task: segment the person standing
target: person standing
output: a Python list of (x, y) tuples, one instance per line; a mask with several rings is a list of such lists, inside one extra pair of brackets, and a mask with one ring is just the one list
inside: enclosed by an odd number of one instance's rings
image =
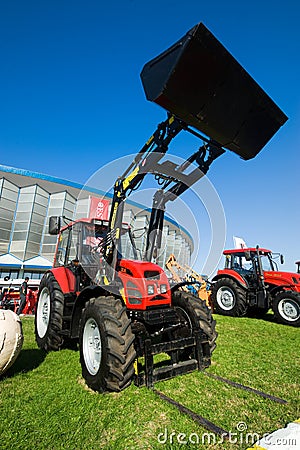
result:
[(22, 312), (25, 306), (26, 302), (27, 291), (28, 285), (29, 277), (25, 277), (25, 278), (20, 288), (20, 302), (19, 307), (17, 311), (17, 315), (20, 315)]

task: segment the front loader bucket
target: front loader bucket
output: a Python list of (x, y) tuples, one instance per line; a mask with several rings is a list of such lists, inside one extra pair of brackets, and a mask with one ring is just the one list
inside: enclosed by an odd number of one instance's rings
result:
[(287, 117), (272, 100), (203, 24), (199, 23), (174, 45), (145, 65), (141, 73), (141, 78), (147, 99), (156, 103), (185, 122), (219, 143), (223, 147), (235, 152), (242, 158), (247, 160), (255, 157), (277, 131), (286, 122)]

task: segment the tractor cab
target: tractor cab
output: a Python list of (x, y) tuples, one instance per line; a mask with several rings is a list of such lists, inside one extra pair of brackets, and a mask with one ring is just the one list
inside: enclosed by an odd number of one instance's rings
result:
[(138, 261), (134, 237), (130, 227), (126, 223), (122, 224), (121, 236), (118, 247), (118, 258), (114, 276), (115, 281), (109, 285), (108, 278), (114, 269), (105, 258), (104, 251), (105, 245), (114, 238), (114, 234), (109, 231), (109, 221), (90, 219), (82, 219), (72, 222), (65, 226), (58, 233), (58, 226), (62, 219), (52, 216), (49, 221), (49, 234), (59, 234), (52, 272), (68, 292), (79, 296), (75, 303), (80, 303), (82, 297), (87, 294), (88, 290), (99, 288), (99, 292), (107, 291), (115, 295), (124, 297), (126, 305), (130, 310), (143, 310), (159, 306), (170, 306), (171, 300), (169, 283), (166, 275), (161, 267), (151, 262), (145, 261)]
[(233, 316), (243, 316), (247, 314), (254, 316), (264, 315), (271, 307), (278, 321), (285, 324), (296, 326), (300, 326), (300, 276), (295, 273), (279, 271), (277, 262), (275, 259), (279, 258), (282, 265), (284, 261), (282, 254), (272, 253), (271, 250), (258, 247), (254, 248), (241, 248), (224, 251), (225, 261), (225, 268), (218, 271), (217, 275), (213, 278), (212, 299), (216, 313)]
[(257, 273), (259, 273), (260, 267), (262, 271), (273, 271), (278, 270), (276, 261), (272, 258), (272, 254), (271, 250), (260, 248), (245, 248), (241, 249), (226, 250), (222, 253), (225, 255), (225, 265), (224, 270), (230, 270), (235, 271), (243, 277), (247, 277), (252, 276)]
[[(69, 223), (60, 229), (62, 219), (60, 217), (52, 216), (49, 221), (49, 234), (53, 235), (58, 234), (58, 238), (53, 267), (56, 268), (63, 267), (67, 267), (73, 272), (78, 272), (78, 268), (81, 269), (79, 290), (84, 287), (94, 282), (98, 284), (104, 283), (103, 279), (104, 273), (104, 268), (103, 249), (105, 244), (110, 237), (109, 230), (109, 222), (105, 220), (91, 219), (80, 219)], [(136, 249), (129, 224), (123, 223), (121, 234), (121, 243), (123, 243), (124, 253), (128, 257), (136, 255)]]

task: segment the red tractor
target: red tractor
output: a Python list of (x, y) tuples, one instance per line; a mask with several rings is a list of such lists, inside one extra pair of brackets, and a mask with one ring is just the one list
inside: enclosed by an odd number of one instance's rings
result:
[[(261, 315), (266, 314), (271, 307), (277, 320), (281, 323), (298, 327), (300, 326), (300, 276), (296, 273), (278, 271), (277, 263), (274, 259), (271, 251), (263, 248), (255, 247), (257, 248), (244, 248), (224, 251), (225, 259), (225, 265), (224, 269), (218, 271), (217, 275), (213, 278), (212, 296), (215, 312), (221, 314), (230, 316)], [(283, 258), (280, 254), (281, 263), (283, 263)]]
[[(167, 202), (173, 201), (206, 174), (212, 162), (225, 152), (223, 146), (245, 159), (252, 159), (287, 120), (285, 115), (207, 29), (203, 24), (198, 24), (172, 47), (145, 65), (141, 75), (147, 98), (164, 107), (168, 112), (167, 120), (158, 125), (157, 129), (135, 157), (133, 162), (115, 182), (109, 221), (81, 220), (62, 226), (61, 218), (51, 217), (49, 227), (50, 234), (59, 234), (53, 270), (48, 270), (41, 281), (36, 313), (35, 330), (37, 343), (43, 350), (58, 350), (73, 341), (78, 342), (83, 376), (90, 387), (101, 392), (123, 390), (134, 379), (136, 384), (151, 386), (157, 381), (209, 366), (216, 339), (215, 322), (206, 303), (188, 293), (179, 290), (180, 285), (170, 286), (164, 270), (155, 263), (161, 247), (164, 215)], [(128, 195), (140, 186), (146, 175), (153, 175), (159, 187), (153, 198), (145, 249), (136, 249), (130, 228), (123, 224), (124, 203)], [(165, 158), (170, 142), (183, 130), (202, 140), (204, 144), (181, 165)], [(124, 254), (123, 239), (131, 243), (131, 256)], [(154, 364), (153, 357), (157, 354), (168, 355), (168, 359)]]

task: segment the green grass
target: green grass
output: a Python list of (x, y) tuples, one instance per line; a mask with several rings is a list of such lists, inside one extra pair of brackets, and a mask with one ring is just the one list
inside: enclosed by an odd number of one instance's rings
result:
[[(78, 351), (66, 350), (45, 355), (35, 345), (33, 318), (26, 317), (22, 319), (25, 340), (22, 351), (14, 366), (0, 380), (0, 449), (42, 449), (47, 450), (72, 449), (167, 449), (171, 448), (224, 449), (245, 449), (252, 446), (245, 443), (245, 432), (236, 437), (244, 443), (233, 443), (201, 444), (202, 435), (207, 431), (146, 388), (131, 387), (119, 394), (97, 394), (89, 390), (82, 379)], [(227, 430), (237, 432), (237, 424), (244, 421), (248, 432), (262, 434), (284, 426), (289, 422), (300, 417), (299, 404), (299, 354), (300, 347), (299, 330), (267, 321), (246, 318), (240, 319), (216, 316), (219, 335), (217, 348), (213, 356), (213, 364), (207, 371), (230, 379), (288, 400), (288, 404), (282, 405), (241, 390), (231, 387), (197, 372), (156, 384), (156, 388)], [(198, 436), (200, 444), (178, 444), (177, 439), (178, 433), (186, 433), (178, 439), (195, 442)], [(158, 433), (167, 434), (168, 438), (165, 444), (158, 443)]]

